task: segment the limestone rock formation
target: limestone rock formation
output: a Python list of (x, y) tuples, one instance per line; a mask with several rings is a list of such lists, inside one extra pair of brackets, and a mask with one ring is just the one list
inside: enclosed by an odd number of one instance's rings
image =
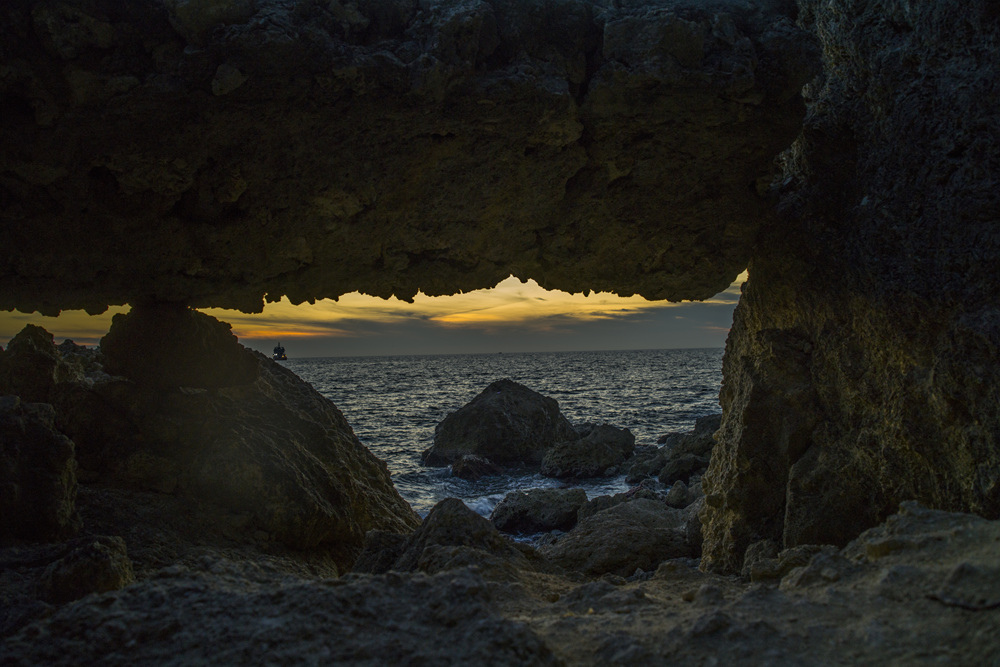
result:
[(490, 514), (490, 520), (498, 530), (511, 534), (528, 534), (558, 530), (567, 531), (573, 528), (577, 522), (577, 512), (587, 501), (586, 492), (582, 489), (557, 489), (548, 488), (509, 492)]
[(635, 438), (627, 428), (622, 429), (606, 424), (584, 426), (578, 429), (579, 438), (555, 443), (546, 453), (541, 466), (542, 474), (549, 477), (562, 478), (570, 477), (577, 478), (609, 476), (617, 472), (617, 467), (625, 461), (633, 451)]
[(862, 3), (802, 1), (801, 21), (821, 38), (825, 76), (805, 89), (809, 112), (801, 135), (784, 157), (778, 220), (764, 225), (727, 346), (721, 400), (725, 414), (705, 484), (705, 567), (738, 571), (748, 545), (768, 538), (785, 547), (811, 543), (843, 544), (894, 511), (900, 501), (915, 499), (938, 509), (967, 509), (989, 517), (1000, 517), (1000, 364), (1000, 313), (995, 305), (1000, 283), (1000, 238), (996, 231), (1000, 206), (997, 96), (1000, 92), (1000, 24), (994, 2), (915, 4), (885, 0)]
[(497, 464), (511, 465), (540, 463), (546, 451), (559, 441), (579, 439), (579, 435), (560, 412), (556, 401), (509, 379), (502, 379), (492, 383), (469, 403), (447, 416), (436, 426), (433, 446), (423, 454), (424, 463), (430, 465), (445, 465), (467, 454), (479, 456)]
[(0, 537), (15, 537), (39, 540), (66, 538), (80, 528), (80, 521), (75, 505), (77, 490), (76, 467), (73, 442), (55, 428), (55, 411), (50, 405), (42, 403), (22, 403), (18, 396), (0, 396)]
[(641, 293), (652, 298), (707, 298), (727, 287), (748, 262), (754, 236), (770, 209), (761, 192), (771, 177), (773, 157), (793, 141), (804, 115), (798, 89), (818, 71), (815, 41), (796, 25), (790, 1), (559, 0), (547, 3), (500, 0), (317, 2), (310, 0), (64, 0), (53, 2), (7, 0), (0, 11), (0, 94), (5, 122), (0, 127), (0, 249), (0, 308), (44, 311), (156, 301), (260, 310), (264, 296), (298, 302), (359, 291), (381, 296), (449, 293), (494, 285), (512, 273), (553, 288)]

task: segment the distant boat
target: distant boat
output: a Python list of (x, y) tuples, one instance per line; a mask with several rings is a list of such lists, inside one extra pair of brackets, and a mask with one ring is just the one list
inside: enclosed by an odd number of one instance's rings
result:
[(272, 358), (277, 361), (283, 360), (287, 360), (287, 357), (285, 353), (285, 348), (281, 346), (279, 342), (274, 348)]

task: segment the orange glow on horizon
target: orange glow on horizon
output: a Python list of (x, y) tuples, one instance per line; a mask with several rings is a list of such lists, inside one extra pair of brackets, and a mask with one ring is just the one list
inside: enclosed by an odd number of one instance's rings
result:
[[(410, 304), (395, 298), (383, 299), (354, 292), (340, 297), (338, 301), (324, 299), (312, 304), (292, 305), (286, 297), (265, 305), (263, 313), (250, 315), (234, 310), (206, 309), (202, 311), (230, 324), (234, 333), (242, 340), (257, 341), (288, 339), (355, 338), (366, 336), (370, 326), (410, 325), (418, 321), (446, 329), (457, 329), (494, 334), (510, 330), (546, 332), (571, 330), (588, 322), (608, 321), (666, 308), (682, 308), (691, 303), (732, 307), (739, 298), (740, 286), (748, 277), (744, 271), (727, 290), (704, 302), (679, 302), (651, 301), (639, 296), (622, 297), (609, 293), (573, 294), (542, 289), (533, 279), (523, 282), (512, 276), (492, 288), (446, 296), (427, 296), (419, 292)], [(66, 311), (56, 318), (32, 314), (0, 312), (0, 344), (4, 344), (28, 323), (38, 324), (54, 334), (57, 343), (66, 337), (87, 345), (96, 345), (107, 331), (114, 314), (127, 312), (128, 306), (113, 308), (101, 315), (91, 317), (82, 311)], [(729, 331), (721, 327), (711, 326), (703, 330)]]

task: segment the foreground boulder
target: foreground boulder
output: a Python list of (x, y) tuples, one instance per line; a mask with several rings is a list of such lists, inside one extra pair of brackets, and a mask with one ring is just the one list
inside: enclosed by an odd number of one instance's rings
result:
[(542, 474), (549, 477), (562, 478), (579, 478), (609, 476), (617, 473), (618, 467), (633, 453), (635, 438), (628, 429), (620, 429), (607, 424), (588, 426), (580, 430), (580, 439), (562, 441), (555, 444), (547, 451), (541, 465)]
[(120, 589), (135, 581), (132, 564), (128, 557), (125, 543), (122, 538), (101, 536), (84, 540), (65, 556), (47, 567), (41, 578), (40, 593), (45, 600), (55, 603), (63, 603), (78, 599), (92, 593), (100, 593)]
[(55, 428), (55, 412), (49, 404), (23, 403), (15, 396), (2, 396), (0, 400), (0, 537), (15, 537), (39, 540), (50, 540), (69, 536), (81, 526), (75, 505), (77, 490), (76, 467), (73, 442)]
[(582, 489), (530, 489), (526, 491), (509, 492), (491, 513), (490, 520), (500, 531), (513, 534), (528, 534), (558, 530), (563, 531), (570, 530), (577, 522), (577, 512), (587, 501), (586, 492)]
[(580, 519), (575, 528), (541, 551), (551, 562), (568, 570), (574, 570), (593, 576), (609, 573), (629, 577), (638, 569), (654, 571), (660, 562), (673, 558), (698, 556), (700, 536), (690, 524), (692, 514), (675, 510), (656, 500), (640, 498), (618, 504)]
[(377, 574), (391, 571), (411, 572), (419, 570), (430, 573), (472, 565), (504, 570), (510, 573), (530, 567), (528, 559), (513, 543), (499, 533), (488, 520), (474, 512), (458, 499), (448, 497), (434, 506), (419, 528), (404, 540), (388, 537), (377, 531), (370, 534), (364, 549), (355, 565), (354, 571)]
[(467, 454), (475, 455), (501, 465), (539, 464), (546, 451), (557, 442), (580, 438), (572, 426), (560, 412), (556, 401), (509, 379), (502, 379), (492, 383), (469, 403), (447, 417), (436, 427), (433, 446), (424, 453), (423, 460), (426, 465), (446, 465)]

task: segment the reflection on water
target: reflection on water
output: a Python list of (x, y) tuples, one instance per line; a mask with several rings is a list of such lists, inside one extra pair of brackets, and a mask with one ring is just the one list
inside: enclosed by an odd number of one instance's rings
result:
[[(448, 468), (426, 468), (419, 463), (420, 452), (432, 445), (435, 426), (447, 415), (467, 403), (493, 381), (507, 377), (558, 401), (562, 413), (576, 426), (590, 421), (630, 428), (638, 444), (653, 444), (662, 433), (691, 430), (697, 417), (719, 411), (718, 396), (721, 379), (722, 349), (672, 350), (328, 358), (292, 360), (283, 363), (339, 407), (362, 442), (387, 463), (398, 491), (422, 516), (443, 497), (460, 497), (473, 509), (486, 516), (507, 492), (521, 488), (564, 486), (565, 482), (530, 473), (515, 473), (471, 482), (449, 476)], [(625, 489), (624, 478), (592, 480), (580, 484), (591, 497)]]

